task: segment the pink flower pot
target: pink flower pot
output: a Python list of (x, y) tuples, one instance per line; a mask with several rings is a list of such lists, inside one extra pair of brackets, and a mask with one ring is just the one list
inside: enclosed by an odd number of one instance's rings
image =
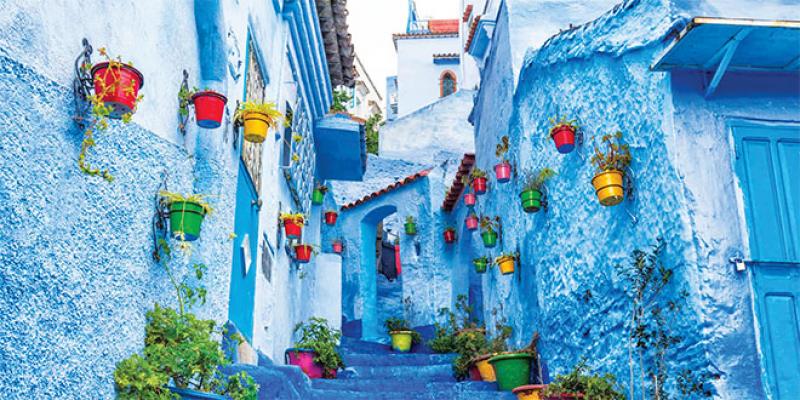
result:
[(502, 183), (510, 181), (511, 167), (508, 162), (502, 162), (504, 163), (497, 164), (494, 168), (496, 176), (497, 181)]
[[(314, 362), (315, 352), (307, 349), (297, 349), (291, 348), (286, 350), (285, 357), (289, 365), (299, 366), (304, 373), (311, 379), (318, 379), (323, 377), (323, 369), (321, 365)], [(335, 378), (335, 370), (333, 374)]]
[(476, 203), (476, 195), (473, 193), (468, 193), (464, 195), (464, 204), (467, 206), (474, 206)]
[(473, 231), (477, 229), (478, 227), (479, 221), (477, 216), (473, 215), (466, 217), (465, 223), (468, 230)]
[(484, 177), (480, 177), (478, 178), (474, 178), (472, 184), (475, 194), (480, 195), (485, 194), (487, 189), (486, 182), (487, 184), (487, 179)]
[(342, 253), (343, 247), (341, 242), (333, 242), (332, 247), (334, 253), (338, 254)]

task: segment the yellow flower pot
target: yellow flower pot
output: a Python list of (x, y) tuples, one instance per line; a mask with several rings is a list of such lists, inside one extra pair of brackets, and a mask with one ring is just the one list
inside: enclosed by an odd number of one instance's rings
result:
[(265, 141), (268, 129), (269, 129), (269, 120), (267, 116), (258, 112), (246, 112), (244, 115), (244, 139), (253, 143), (261, 143)]
[(513, 389), (512, 392), (516, 395), (518, 400), (540, 400), (544, 399), (543, 391), (546, 385), (524, 385)]
[(608, 170), (599, 173), (592, 178), (592, 183), (595, 189), (598, 198), (601, 204), (605, 206), (614, 206), (620, 203), (624, 198), (623, 175), (622, 171), (612, 170)]
[(390, 333), (392, 340), (392, 348), (400, 352), (409, 352), (411, 348), (412, 344), (412, 332), (408, 331), (392, 331)]
[(476, 357), (473, 361), (481, 376), (481, 379), (486, 382), (495, 382), (496, 378), (494, 368), (488, 361), (494, 354), (488, 354), (482, 356)]
[(496, 262), (500, 270), (503, 275), (513, 274), (515, 269), (515, 261), (513, 257), (504, 256), (497, 258)]

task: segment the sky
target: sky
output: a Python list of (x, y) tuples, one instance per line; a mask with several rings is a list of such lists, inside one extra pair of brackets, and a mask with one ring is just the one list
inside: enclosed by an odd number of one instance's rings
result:
[[(396, 33), (404, 33), (406, 25), (408, 4), (406, 0), (347, 0), (349, 30), (358, 56), (381, 94), (385, 98), (386, 77), (396, 74), (396, 56), (391, 34)], [(459, 10), (460, 0), (416, 0), (417, 11), (419, 18), (456, 18), (460, 16)]]

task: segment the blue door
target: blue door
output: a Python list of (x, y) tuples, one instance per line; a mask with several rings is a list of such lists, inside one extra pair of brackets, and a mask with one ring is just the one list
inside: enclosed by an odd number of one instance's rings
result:
[(229, 319), (247, 340), (252, 344), (255, 287), (258, 234), (258, 196), (253, 183), (243, 161), (239, 160), (239, 169), (237, 187), (235, 216), (234, 225), (233, 256), (230, 288)]
[(800, 126), (786, 126), (741, 124), (732, 126), (736, 149), (736, 167), (743, 191), (746, 219), (752, 262), (748, 263), (752, 276), (754, 298), (762, 360), (762, 372), (767, 391), (773, 400), (794, 400), (800, 398)]

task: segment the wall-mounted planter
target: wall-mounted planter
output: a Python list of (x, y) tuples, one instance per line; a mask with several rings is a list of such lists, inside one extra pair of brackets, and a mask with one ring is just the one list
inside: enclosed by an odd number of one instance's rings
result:
[(392, 348), (399, 352), (408, 352), (411, 350), (412, 342), (412, 331), (393, 331), (390, 332), (392, 343)]
[(475, 206), (476, 202), (476, 195), (473, 193), (468, 193), (464, 195), (464, 204), (469, 207)]
[(173, 387), (167, 387), (168, 390), (173, 393), (179, 395), (181, 399), (186, 400), (228, 400), (228, 397), (211, 393), (201, 392), (193, 390), (177, 388)]
[(313, 246), (305, 244), (300, 244), (295, 246), (295, 258), (298, 263), (307, 263), (310, 261), (313, 251)]
[(490, 358), (488, 362), (494, 367), (499, 390), (506, 391), (510, 391), (517, 387), (530, 384), (530, 376), (532, 355), (524, 353), (512, 353), (498, 355)]
[(496, 246), (498, 237), (497, 232), (493, 231), (484, 231), (481, 235), (483, 242), (484, 246), (487, 248), (492, 248)]
[(493, 366), (489, 363), (489, 359), (493, 357), (496, 354), (487, 354), (476, 357), (472, 360), (479, 371), (482, 380), (486, 382), (495, 382), (496, 380), (495, 372)]
[(338, 215), (335, 211), (329, 211), (325, 213), (325, 221), (327, 225), (335, 225), (336, 221), (337, 221)]
[(284, 226), (284, 230), (287, 238), (291, 238), (296, 239), (301, 237), (302, 233), (302, 227), (304, 223), (304, 218), (298, 217), (296, 218), (281, 218), (282, 223)]
[(319, 189), (314, 189), (313, 193), (312, 194), (312, 204), (315, 205), (319, 205), (323, 204), (324, 200), (325, 193), (321, 190)]
[(341, 241), (334, 241), (332, 244), (332, 248), (333, 252), (337, 254), (341, 254), (343, 250), (343, 246)]
[(199, 92), (192, 96), (192, 101), (194, 105), (197, 125), (203, 128), (210, 129), (218, 128), (221, 124), (224, 111), (227, 99), (223, 94), (208, 90)]
[(206, 213), (204, 207), (200, 204), (196, 202), (186, 201), (180, 201), (176, 202), (172, 202), (169, 207), (170, 221), (170, 229), (173, 237), (180, 240), (187, 241), (194, 241), (198, 239), (200, 235), (201, 227), (203, 221)]
[(253, 143), (262, 143), (266, 138), (269, 127), (269, 118), (264, 113), (249, 111), (251, 112), (245, 112), (243, 117), (244, 121), (244, 139)]
[(404, 224), (405, 232), (408, 235), (416, 235), (417, 231), (416, 224), (412, 222), (408, 222)]
[(123, 63), (113, 62), (113, 64), (108, 62), (102, 62), (97, 64), (92, 68), (91, 73), (94, 81), (95, 93), (99, 94), (103, 94), (101, 99), (106, 106), (111, 107), (110, 118), (119, 119), (125, 114), (134, 113), (139, 91), (143, 85), (143, 76), (138, 70), (133, 67)]
[(621, 171), (613, 170), (606, 170), (595, 175), (592, 181), (597, 196), (600, 202), (604, 206), (614, 206), (620, 203), (624, 198), (623, 174)]
[(496, 262), (500, 270), (503, 275), (513, 274), (515, 269), (515, 258), (510, 256), (502, 256), (497, 258)]
[(445, 243), (450, 244), (454, 243), (456, 240), (455, 230), (449, 230), (449, 229), (444, 231), (443, 235), (444, 237)]
[(575, 147), (575, 127), (568, 125), (557, 125), (552, 129), (550, 134), (559, 153), (564, 154), (570, 153)]
[(509, 162), (504, 162), (494, 166), (497, 182), (504, 183), (510, 181), (511, 171), (511, 166)]
[(486, 272), (489, 262), (489, 261), (486, 257), (483, 257), (479, 258), (473, 259), (473, 264), (475, 268), (476, 273), (477, 273), (481, 274)]
[(543, 392), (547, 385), (524, 385), (514, 388), (512, 391), (517, 397), (518, 400), (541, 400), (545, 399)]
[[(304, 373), (311, 379), (318, 379), (323, 377), (323, 366), (320, 364), (313, 361), (316, 356), (316, 354), (313, 350), (307, 349), (300, 349), (290, 348), (285, 351), (285, 357), (289, 365), (299, 366)], [(328, 372), (330, 372), (334, 379), (337, 371), (333, 370)]]
[(467, 229), (471, 231), (477, 230), (479, 225), (479, 220), (477, 216), (473, 214), (474, 215), (469, 215), (465, 220), (465, 224)]
[(487, 190), (487, 179), (484, 177), (478, 177), (473, 179), (472, 184), (473, 190), (475, 194), (480, 195), (485, 194)]
[(542, 206), (542, 194), (539, 190), (533, 189), (529, 189), (531, 190), (526, 190), (520, 193), (520, 197), (523, 210), (527, 213), (534, 213), (539, 211)]

